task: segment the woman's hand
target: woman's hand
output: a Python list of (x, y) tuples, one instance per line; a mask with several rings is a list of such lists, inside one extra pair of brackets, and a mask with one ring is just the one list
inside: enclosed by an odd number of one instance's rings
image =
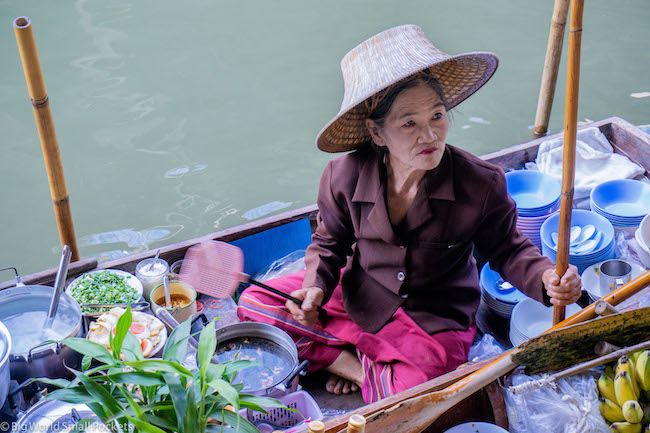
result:
[(556, 274), (555, 269), (548, 269), (542, 274), (542, 279), (544, 286), (552, 304), (558, 306), (565, 306), (576, 302), (581, 297), (581, 281), (577, 267), (573, 265), (569, 265), (568, 269), (561, 278)]
[(324, 298), (324, 293), (322, 289), (317, 287), (299, 289), (291, 293), (292, 296), (302, 301), (302, 307), (292, 301), (288, 300), (285, 305), (295, 320), (304, 326), (313, 326), (318, 319), (318, 314), (317, 307), (321, 305)]

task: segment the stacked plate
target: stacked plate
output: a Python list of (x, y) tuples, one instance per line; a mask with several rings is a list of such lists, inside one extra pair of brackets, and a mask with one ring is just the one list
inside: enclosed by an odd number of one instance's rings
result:
[(517, 227), (523, 235), (527, 237), (541, 250), (542, 246), (540, 235), (540, 228), (544, 221), (556, 212), (559, 207), (559, 202), (561, 190), (561, 184), (553, 178), (538, 171), (530, 170), (517, 170), (505, 174), (507, 183), (508, 192), (515, 201), (518, 209)]
[[(588, 294), (591, 302), (595, 302), (604, 296), (610, 293), (610, 289), (601, 289), (598, 268), (601, 263), (597, 263), (592, 266), (587, 267), (581, 276), (582, 287)], [(641, 266), (634, 263), (629, 263), (632, 268), (631, 281), (642, 275), (647, 270)]]
[[(553, 319), (553, 307), (547, 307), (531, 298), (526, 298), (519, 302), (513, 310), (510, 322), (510, 330), (509, 334), (510, 340), (513, 346), (517, 346), (529, 339), (537, 336), (552, 327)], [(566, 307), (566, 318), (580, 311), (580, 307), (574, 303)]]
[(481, 296), (486, 305), (499, 316), (506, 318), (510, 318), (514, 306), (520, 301), (527, 297), (516, 288), (502, 278), (499, 273), (495, 272), (489, 267), (489, 263), (486, 263), (481, 270), (480, 275)]
[[(580, 274), (589, 266), (615, 257), (615, 244), (614, 229), (611, 222), (597, 213), (580, 209), (573, 209), (571, 219), (571, 236), (572, 244), (569, 251), (569, 262), (577, 267)], [(557, 258), (557, 237), (559, 229), (559, 213), (551, 216), (541, 225), (540, 232), (542, 247), (542, 254), (548, 257), (555, 263)]]
[(650, 211), (650, 184), (635, 180), (625, 179), (604, 182), (596, 186), (592, 191), (590, 195), (590, 204), (591, 210), (601, 215), (610, 221), (614, 227), (638, 227), (642, 220)]

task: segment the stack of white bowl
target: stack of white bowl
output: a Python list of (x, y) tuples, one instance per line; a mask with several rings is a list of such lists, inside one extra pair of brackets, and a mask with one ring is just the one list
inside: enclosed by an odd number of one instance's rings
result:
[(639, 247), (635, 249), (641, 261), (646, 268), (650, 268), (650, 213), (643, 218), (639, 227), (635, 233), (635, 239)]
[[(575, 253), (572, 246), (569, 251), (569, 263), (576, 266), (580, 274), (589, 266), (603, 261), (609, 259), (615, 258), (615, 242), (614, 229), (611, 223), (601, 215), (587, 210), (579, 209), (572, 209), (571, 221), (572, 231), (575, 227), (579, 227), (581, 231), (588, 226), (592, 226), (592, 238), (598, 242), (589, 250)], [(548, 257), (555, 263), (557, 259), (557, 248), (556, 243), (553, 239), (553, 233), (557, 234), (559, 230), (559, 213), (547, 219), (541, 226), (540, 232), (542, 244), (542, 254)]]
[(643, 219), (650, 211), (650, 184), (636, 180), (628, 179), (622, 179), (604, 182), (598, 185), (590, 192), (590, 204), (591, 210), (601, 215), (610, 221), (615, 228), (625, 229), (638, 227)]
[(488, 262), (481, 268), (480, 276), (481, 298), (490, 309), (500, 316), (506, 318), (510, 318), (513, 309), (518, 302), (526, 298), (526, 296), (516, 288), (502, 278), (500, 274), (491, 269)]
[(515, 202), (518, 210), (517, 228), (526, 236), (541, 250), (542, 246), (540, 235), (540, 228), (544, 221), (556, 212), (559, 207), (559, 201), (561, 193), (561, 183), (554, 178), (535, 170), (518, 170), (505, 173), (508, 191)]
[[(530, 298), (525, 298), (516, 305), (512, 312), (510, 323), (509, 337), (513, 346), (517, 346), (529, 339), (537, 336), (552, 327), (553, 323), (553, 307), (546, 307), (541, 303)], [(580, 311), (580, 307), (574, 303), (566, 307), (566, 318)]]

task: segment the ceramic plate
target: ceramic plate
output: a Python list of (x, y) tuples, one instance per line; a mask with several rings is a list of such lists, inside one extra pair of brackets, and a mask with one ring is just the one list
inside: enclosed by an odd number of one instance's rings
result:
[[(581, 275), (582, 283), (582, 288), (588, 292), (591, 298), (597, 300), (609, 293), (609, 291), (601, 292), (600, 286), (600, 282), (597, 270), (602, 261), (591, 266), (588, 266)], [(646, 269), (636, 264), (628, 262), (632, 267), (631, 281), (644, 273)]]

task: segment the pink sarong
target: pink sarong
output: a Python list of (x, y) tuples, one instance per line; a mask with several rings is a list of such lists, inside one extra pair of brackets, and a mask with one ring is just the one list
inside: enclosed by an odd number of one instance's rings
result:
[[(327, 311), (328, 319), (324, 328), (318, 321), (313, 327), (306, 327), (295, 321), (285, 306), (286, 299), (255, 286), (248, 287), (240, 298), (237, 312), (240, 319), (269, 323), (279, 327), (289, 334), (296, 343), (300, 359), (309, 359), (311, 372), (326, 368), (346, 349), (356, 353), (362, 365), (365, 378), (361, 390), (365, 403), (371, 403), (414, 386), (453, 370), (466, 361), (468, 352), (477, 330), (474, 325), (463, 331), (447, 331), (429, 335), (420, 327), (400, 307), (385, 326), (375, 334), (364, 332), (347, 314), (342, 303), (340, 282), (329, 301), (324, 307)], [(304, 271), (265, 282), (271, 286), (287, 293), (301, 289)]]

